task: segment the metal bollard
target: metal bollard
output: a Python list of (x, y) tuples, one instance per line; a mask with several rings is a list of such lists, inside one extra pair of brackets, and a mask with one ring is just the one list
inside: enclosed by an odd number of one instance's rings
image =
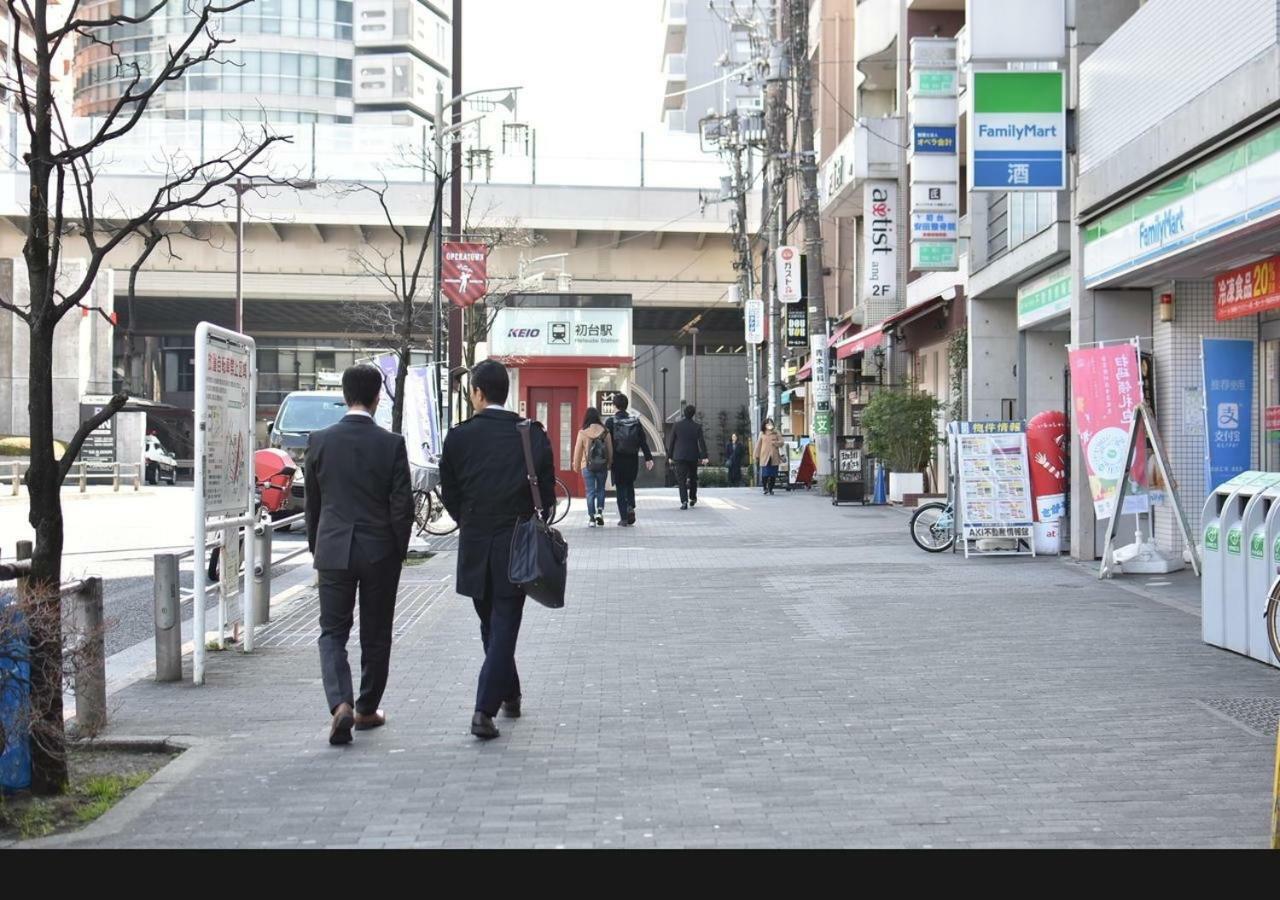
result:
[(179, 577), (179, 558), (177, 554), (157, 554), (154, 558), (154, 601), (156, 682), (173, 682), (182, 680), (182, 648), (180, 614)]
[(118, 462), (113, 464), (113, 491), (119, 492), (120, 488), (120, 465)]
[(19, 473), (20, 468), (18, 463), (11, 463), (11, 496), (19, 496), (20, 492), (20, 487), (21, 481)]
[(271, 565), (273, 538), (274, 531), (268, 521), (254, 531), (255, 549), (255, 563), (253, 585), (254, 620), (257, 625), (267, 624), (270, 620), (271, 578)]
[(134, 464), (133, 469), (134, 473), (133, 478), (133, 487), (135, 492), (139, 492), (141, 479), (140, 474), (140, 466)]
[(73, 599), (74, 619), (80, 632), (77, 641), (78, 648), (74, 670), (74, 690), (77, 726), (82, 732), (94, 734), (106, 726), (107, 715), (105, 656), (103, 617), (103, 587), (101, 577), (85, 578)]
[(83, 493), (87, 491), (87, 468), (85, 463), (81, 461), (80, 465), (79, 488), (80, 492)]

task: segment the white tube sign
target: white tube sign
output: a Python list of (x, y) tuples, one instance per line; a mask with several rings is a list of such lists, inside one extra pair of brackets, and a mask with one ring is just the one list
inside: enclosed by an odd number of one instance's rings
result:
[(898, 204), (897, 182), (876, 180), (868, 183), (864, 193), (865, 296), (869, 298), (896, 298), (897, 259), (896, 255)]
[(799, 302), (801, 298), (801, 254), (795, 246), (780, 246), (776, 254), (777, 286), (777, 294), (780, 302), (788, 304)]

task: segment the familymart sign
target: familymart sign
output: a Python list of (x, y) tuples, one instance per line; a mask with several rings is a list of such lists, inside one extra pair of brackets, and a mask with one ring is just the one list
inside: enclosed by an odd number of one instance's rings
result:
[(973, 73), (973, 114), (970, 125), (969, 168), (972, 191), (1041, 191), (1066, 189), (1066, 171), (1065, 77), (1062, 71), (991, 71)]
[(1065, 265), (1020, 287), (1017, 294), (1017, 311), (1018, 329), (1022, 330), (1069, 312), (1071, 307), (1071, 293), (1072, 277), (1069, 265)]

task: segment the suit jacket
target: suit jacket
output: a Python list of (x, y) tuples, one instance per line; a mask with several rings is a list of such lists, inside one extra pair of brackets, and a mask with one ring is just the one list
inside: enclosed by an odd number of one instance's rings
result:
[(310, 435), (305, 458), (305, 512), (308, 541), (316, 569), (348, 569), (352, 545), (357, 542), (369, 560), (392, 558), (401, 562), (407, 554), (414, 518), (411, 478), (403, 436), (383, 429), (367, 416), (349, 414), (337, 423)]
[(702, 425), (692, 419), (685, 418), (675, 424), (672, 429), (667, 448), (669, 459), (680, 462), (696, 462), (709, 458)]
[[(521, 420), (517, 414), (502, 410), (486, 409), (448, 430), (440, 461), (441, 494), (445, 507), (460, 527), (457, 566), (457, 592), (473, 598), (483, 596), (487, 575), (496, 595), (517, 591), (507, 577), (512, 532), (517, 520), (534, 514), (522, 443), (516, 426)], [(529, 430), (540, 499), (545, 513), (549, 515), (555, 500), (555, 473), (551, 444), (542, 426), (535, 422)]]

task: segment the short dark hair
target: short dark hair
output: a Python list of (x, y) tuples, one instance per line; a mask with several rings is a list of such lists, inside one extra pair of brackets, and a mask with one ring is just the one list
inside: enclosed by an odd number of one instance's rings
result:
[(628, 398), (624, 393), (618, 392), (613, 395), (613, 400), (615, 408), (620, 411), (627, 411), (629, 404)]
[(684, 408), (684, 415), (686, 419), (692, 419), (696, 414), (696, 409), (694, 405), (690, 404)]
[(503, 365), (493, 360), (483, 360), (471, 368), (470, 379), (471, 387), (480, 391), (488, 403), (495, 404), (505, 404), (510, 390), (510, 379), (506, 369)]
[(347, 368), (342, 375), (342, 387), (344, 400), (348, 406), (357, 405), (367, 408), (372, 407), (377, 400), (383, 387), (383, 376), (379, 369), (369, 364), (357, 364)]

